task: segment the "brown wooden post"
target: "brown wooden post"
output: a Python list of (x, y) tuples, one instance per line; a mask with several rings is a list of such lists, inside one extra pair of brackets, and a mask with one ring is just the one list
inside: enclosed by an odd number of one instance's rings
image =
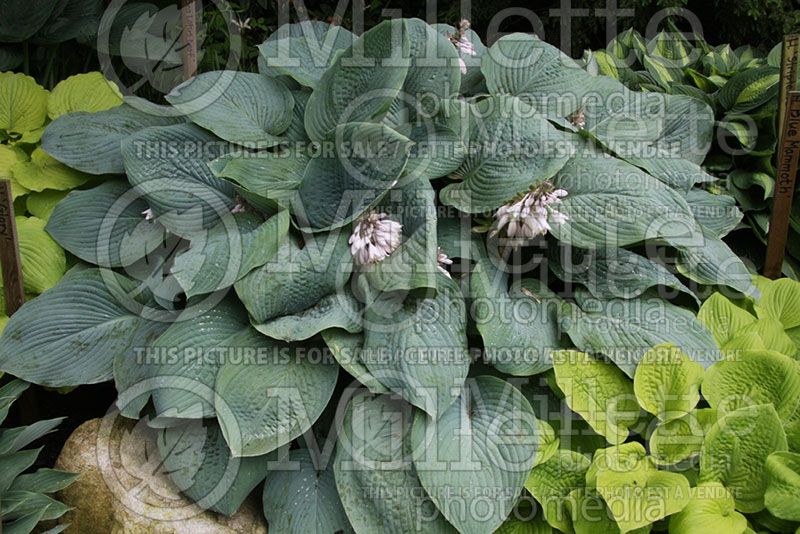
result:
[(20, 308), (24, 302), (24, 294), (21, 261), (19, 249), (19, 244), (14, 215), (13, 200), (10, 180), (0, 179), (0, 266), (2, 267), (4, 294), (7, 315), (10, 316)]
[(182, 45), (181, 50), (183, 65), (183, 75), (185, 81), (192, 77), (197, 73), (198, 66), (197, 61), (197, 8), (201, 0), (181, 0), (181, 15), (182, 31), (181, 35)]
[(769, 225), (767, 249), (763, 275), (773, 279), (780, 278), (788, 233), (792, 202), (794, 194), (800, 156), (800, 91), (789, 91), (785, 110), (778, 154), (776, 181), (774, 191), (772, 212)]
[(797, 89), (798, 59), (798, 55), (800, 52), (800, 34), (792, 34), (784, 37), (782, 47), (780, 81), (780, 88), (778, 118), (778, 126), (777, 131), (779, 135), (783, 132), (784, 119), (790, 91)]

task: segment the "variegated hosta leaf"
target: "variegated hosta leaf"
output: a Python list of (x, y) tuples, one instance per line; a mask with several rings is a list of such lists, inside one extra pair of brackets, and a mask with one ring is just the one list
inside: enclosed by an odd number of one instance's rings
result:
[(552, 177), (562, 168), (569, 158), (569, 150), (566, 137), (541, 116), (535, 114), (534, 108), (517, 98), (510, 96), (496, 96), (479, 101), (469, 108), (469, 148), (467, 157), (453, 175), (460, 180), (443, 188), (440, 201), (468, 213), (476, 213), (494, 209), (511, 200), (518, 194), (526, 192), (534, 185)]
[[(507, 517), (514, 505), (533, 465), (537, 449), (538, 435), (537, 420), (529, 403), (515, 387), (497, 377), (481, 376), (468, 381), (459, 399), (435, 419), (420, 411), (416, 412), (411, 437), (415, 452), (414, 463), (421, 482), (442, 514), (462, 533), (476, 534), (494, 531)], [(487, 501), (476, 488), (491, 488), (498, 493)], [(450, 488), (450, 493), (441, 492), (442, 488)], [(475, 513), (464, 514), (464, 508)]]
[(435, 534), (453, 534), (457, 531), (448, 523), (437, 509), (421, 483), (412, 461), (411, 426), (414, 415), (409, 404), (384, 396), (377, 396), (361, 393), (350, 399), (338, 437), (334, 467), (336, 485), (347, 517), (356, 532), (403, 532), (411, 528)]
[(440, 273), (437, 282), (436, 295), (418, 297), (410, 295), (404, 299), (405, 293), (384, 293), (367, 307), (365, 314), (365, 335), (363, 359), (368, 370), (381, 383), (433, 417), (440, 415), (455, 401), (466, 378), (470, 363), (466, 335), (466, 308), (459, 286), (453, 281)]

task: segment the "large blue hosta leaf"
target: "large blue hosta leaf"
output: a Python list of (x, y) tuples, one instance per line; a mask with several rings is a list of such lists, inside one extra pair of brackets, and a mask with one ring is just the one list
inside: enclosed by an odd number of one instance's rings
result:
[(453, 281), (440, 273), (435, 297), (419, 298), (413, 295), (403, 300), (404, 292), (384, 293), (367, 308), (365, 315), (364, 363), (371, 374), (386, 387), (400, 394), (412, 404), (434, 416), (441, 413), (455, 401), (467, 375), (470, 363), (466, 335), (466, 310), (460, 287)]
[(112, 368), (115, 358), (134, 360), (140, 356), (137, 350), (146, 347), (166, 328), (166, 324), (145, 319), (140, 316), (143, 305), (135, 282), (121, 275), (106, 270), (75, 267), (54, 287), (23, 306), (8, 322), (0, 339), (0, 370), (42, 385), (57, 387), (103, 382), (112, 378)]
[(249, 347), (257, 349), (251, 358), (229, 357), (220, 367), (216, 381), (215, 410), (225, 438), (234, 456), (256, 456), (266, 454), (290, 442), (310, 429), (327, 405), (333, 393), (339, 370), (336, 364), (320, 357), (323, 353), (321, 348), (313, 345), (291, 345), (272, 340), (253, 331), (248, 331)]
[(403, 85), (409, 68), (409, 42), (405, 20), (386, 20), (368, 31), (337, 56), (332, 66), (324, 73), (309, 100), (306, 108), (305, 123), (306, 130), (313, 141), (323, 141), (338, 125), (349, 122), (371, 122), (381, 120), (391, 106)]
[(413, 412), (409, 405), (386, 395), (376, 396), (360, 393), (350, 399), (338, 437), (334, 467), (336, 485), (346, 514), (355, 531), (360, 533), (383, 532), (405, 532), (412, 528), (435, 534), (454, 534), (456, 531), (437, 510), (421, 483), (412, 461), (411, 431)]
[(310, 160), (305, 170), (298, 192), (297, 201), (293, 210), (298, 216), (300, 225), (313, 231), (321, 231), (343, 226), (377, 203), (398, 181), (409, 157), (410, 140), (386, 126), (362, 122), (339, 125), (323, 143), (323, 147), (333, 148), (334, 153), (326, 152)]
[(151, 126), (167, 126), (184, 122), (184, 118), (160, 114), (148, 113), (128, 105), (124, 104), (111, 109), (94, 113), (80, 112), (63, 115), (48, 125), (42, 137), (42, 148), (52, 157), (70, 167), (91, 174), (123, 174), (125, 170), (121, 148), (121, 142), (138, 131)]
[[(538, 422), (528, 400), (513, 386), (497, 377), (481, 376), (468, 382), (460, 398), (436, 420), (417, 410), (410, 439), (415, 451), (414, 463), (420, 480), (439, 510), (462, 534), (473, 534), (492, 532), (502, 524), (515, 505), (533, 465), (537, 449)], [(480, 491), (489, 488), (493, 493), (490, 499)], [(475, 511), (465, 514), (464, 509)]]
[(213, 132), (221, 138), (233, 143), (262, 148), (273, 146), (281, 142), (281, 134), (285, 132), (291, 123), (294, 100), (288, 88), (279, 81), (256, 73), (229, 71), (204, 72), (177, 87), (165, 98), (193, 122)]
[(207, 164), (227, 150), (227, 144), (208, 132), (190, 123), (171, 126), (146, 128), (126, 138), (122, 143), (122, 151), (129, 182), (140, 192), (163, 225), (175, 234), (186, 237), (212, 226), (233, 207), (234, 190), (230, 183), (215, 176)]

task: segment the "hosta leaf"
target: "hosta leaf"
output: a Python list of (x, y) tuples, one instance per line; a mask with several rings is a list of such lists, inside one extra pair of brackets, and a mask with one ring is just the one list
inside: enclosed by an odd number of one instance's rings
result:
[[(456, 399), (467, 375), (469, 364), (466, 334), (466, 308), (460, 289), (456, 283), (443, 275), (439, 275), (436, 297), (410, 297), (404, 300), (396, 293), (384, 293), (367, 308), (365, 314), (365, 335), (363, 360), (370, 373), (385, 386), (434, 417), (444, 412)], [(387, 349), (392, 356), (387, 358)]]
[(552, 528), (546, 522), (540, 513), (531, 518), (530, 514), (519, 516), (514, 512), (508, 518), (495, 532), (495, 534), (552, 534)]
[(128, 105), (123, 105), (108, 110), (95, 113), (81, 112), (68, 114), (58, 118), (48, 125), (42, 137), (42, 148), (57, 160), (74, 169), (91, 174), (121, 174), (125, 172), (120, 144), (123, 139), (148, 126), (165, 126), (183, 122), (182, 118), (168, 116), (145, 112)]
[(659, 424), (649, 438), (649, 445), (653, 460), (657, 465), (668, 466), (678, 464), (683, 461), (695, 457), (700, 453), (706, 433), (716, 421), (718, 417), (717, 411), (709, 407), (692, 411), (683, 417)]
[(722, 347), (734, 338), (742, 329), (757, 320), (750, 313), (736, 305), (721, 293), (715, 292), (701, 306), (697, 316), (698, 320), (709, 329), (718, 345)]
[(591, 464), (586, 473), (586, 485), (590, 488), (598, 487), (598, 476), (606, 474), (610, 472), (631, 474), (644, 479), (647, 473), (656, 470), (651, 458), (647, 456), (644, 446), (640, 442), (631, 441), (619, 445), (596, 450), (593, 456)]
[(274, 534), (284, 534), (314, 532), (334, 532), (349, 533), (353, 531), (341, 503), (335, 481), (332, 462), (324, 469), (318, 469), (309, 449), (296, 449), (289, 452), (289, 465), (296, 465), (296, 468), (284, 470), (273, 469), (268, 473), (265, 481), (262, 500), (264, 513)]
[[(158, 416), (181, 419), (211, 417), (215, 415), (213, 394), (217, 373), (227, 354), (265, 345), (261, 338), (250, 326), (240, 304), (230, 297), (221, 301), (213, 308), (199, 315), (172, 323), (156, 340), (150, 344), (150, 352), (155, 356), (152, 362), (146, 360), (148, 377), (153, 379), (155, 387), (152, 392), (155, 411)], [(131, 399), (119, 392), (125, 403)], [(121, 369), (115, 368), (115, 377)]]
[(778, 94), (780, 73), (779, 69), (769, 66), (746, 70), (735, 75), (720, 89), (718, 100), (721, 106), (730, 112), (745, 113), (752, 110), (774, 98)]
[(361, 270), (371, 292), (381, 292), (413, 289), (426, 287), (435, 288), (437, 276), (440, 272), (437, 261), (437, 238), (436, 234), (437, 212), (435, 201), (435, 193), (428, 180), (415, 180), (390, 191), (374, 209), (401, 224), (401, 242), (398, 248), (382, 261), (362, 266)]
[(203, 509), (209, 509), (228, 516), (233, 515), (239, 508), (245, 499), (266, 474), (266, 459), (262, 457), (244, 458), (233, 458), (218, 425), (213, 421), (194, 421), (163, 430), (158, 434), (157, 445), (164, 469), (180, 491)]
[(32, 193), (26, 196), (26, 209), (30, 214), (43, 220), (48, 221), (57, 204), (66, 197), (69, 191), (44, 190), (46, 191)]
[(141, 213), (149, 207), (125, 180), (117, 179), (107, 181), (91, 189), (70, 192), (65, 199), (56, 206), (48, 222), (46, 229), (60, 245), (82, 260), (105, 267), (121, 267), (130, 265), (158, 248), (164, 240), (165, 229), (156, 221), (146, 221)]
[(730, 412), (744, 406), (772, 403), (780, 419), (787, 420), (793, 415), (800, 401), (800, 371), (793, 359), (777, 352), (768, 350), (746, 350), (733, 352), (728, 358), (716, 363), (708, 369), (702, 388), (704, 397), (712, 407), (724, 412)]
[(301, 182), (310, 158), (302, 152), (260, 151), (253, 154), (249, 153), (236, 154), (225, 156), (211, 163), (212, 169), (218, 177), (226, 179), (243, 188), (248, 192), (271, 201), (284, 208), (291, 208), (292, 201)]
[(319, 347), (282, 344), (255, 333), (248, 332), (250, 346), (257, 346), (265, 357), (254, 360), (245, 359), (237, 362), (232, 359), (226, 360), (220, 367), (216, 381), (215, 409), (225, 438), (234, 456), (256, 456), (268, 453), (291, 441), (310, 429), (330, 400), (337, 380), (338, 366), (313, 355), (321, 353)]
[(412, 462), (412, 450), (410, 436), (413, 414), (410, 405), (386, 396), (374, 396), (362, 393), (353, 397), (347, 406), (338, 436), (334, 466), (336, 484), (343, 507), (355, 532), (403, 532), (410, 528), (419, 529), (435, 534), (456, 532), (435, 507), (422, 485)]
[[(490, 257), (482, 250), (470, 279), (473, 302), (471, 308), (473, 319), (483, 339), (485, 359), (501, 372), (517, 376), (528, 376), (542, 372), (552, 367), (551, 351), (561, 348), (556, 310), (561, 300), (536, 280), (523, 280), (508, 288), (508, 275), (493, 264), (501, 259)], [(503, 316), (502, 309), (515, 311)]]
[(687, 201), (698, 223), (717, 237), (724, 237), (741, 222), (743, 215), (736, 205), (734, 197), (722, 194), (715, 195), (700, 189), (692, 189), (687, 195)]
[(787, 440), (777, 413), (771, 403), (744, 407), (724, 415), (711, 427), (706, 436), (700, 456), (700, 473), (699, 482), (719, 482), (730, 490), (736, 502), (736, 509), (744, 513), (758, 512), (764, 508), (764, 493), (766, 488), (765, 463), (768, 456), (774, 452), (787, 450)]
[(570, 532), (569, 495), (573, 490), (583, 487), (586, 472), (591, 462), (583, 454), (566, 450), (559, 450), (549, 460), (533, 468), (530, 473), (524, 486), (542, 506), (543, 513), (549, 525), (564, 532)]
[(370, 29), (337, 56), (333, 64), (322, 76), (307, 104), (305, 118), (306, 130), (312, 141), (322, 141), (339, 125), (349, 122), (370, 122), (381, 119), (388, 110), (401, 88), (408, 72), (410, 44), (404, 20), (387, 20)]
[(797, 354), (798, 348), (794, 341), (785, 331), (781, 322), (773, 318), (759, 319), (741, 329), (737, 336), (729, 342), (730, 347), (726, 345), (724, 348), (736, 348), (739, 338), (746, 339), (754, 335), (758, 337), (762, 342), (764, 347), (782, 354), (793, 357)]
[[(441, 199), (444, 204), (453, 206), (466, 213), (475, 213), (494, 209), (509, 201), (519, 193), (527, 192), (532, 186), (555, 175), (569, 159), (563, 149), (567, 139), (543, 117), (533, 115), (533, 108), (519, 99), (509, 96), (498, 96), (479, 101), (470, 108), (469, 123), (470, 150), (459, 168), (454, 173), (461, 181), (446, 186), (441, 192)], [(496, 143), (501, 143), (505, 148), (500, 150)]]
[(792, 521), (800, 521), (800, 454), (791, 452), (775, 452), (766, 459), (766, 468), (767, 486), (765, 494), (765, 504), (770, 513), (779, 518)]
[[(43, 126), (47, 116), (47, 110), (48, 92), (38, 84), (33, 78), (22, 73), (4, 72), (0, 74), (0, 130), (10, 134), (18, 135), (33, 131)], [(31, 8), (24, 8), (25, 12)]]
[[(612, 516), (604, 500), (595, 490), (584, 488), (577, 488), (569, 493), (566, 505), (571, 521), (571, 526), (575, 534), (620, 534), (620, 529)], [(650, 531), (649, 527), (632, 531), (645, 534)]]
[(730, 491), (722, 485), (716, 482), (702, 483), (690, 490), (690, 500), (686, 507), (678, 513), (671, 516), (669, 520), (669, 532), (677, 534), (700, 534), (708, 532), (723, 532), (731, 534), (742, 534), (747, 528), (747, 520), (743, 515), (735, 511), (735, 503)]
[(298, 206), (293, 210), (300, 215), (300, 221), (303, 226), (315, 231), (340, 227), (348, 223), (379, 201), (386, 192), (396, 184), (407, 161), (410, 142), (407, 138), (382, 125), (366, 123), (351, 123), (338, 126), (326, 143), (333, 143), (335, 154), (327, 154), (314, 158), (308, 163), (298, 190)]
[(108, 271), (77, 268), (67, 273), (56, 286), (39, 297), (25, 304), (9, 321), (0, 340), (0, 369), (38, 384), (56, 387), (102, 382), (111, 379), (114, 357), (134, 358), (134, 348), (147, 346), (160, 332), (162, 325), (142, 318), (139, 314), (141, 305), (128, 295), (136, 287), (132, 280)]
[(639, 408), (634, 394), (632, 382), (620, 369), (612, 364), (592, 358), (587, 354), (576, 351), (562, 351), (553, 353), (553, 360), (556, 382), (565, 396), (568, 406), (586, 420), (596, 432), (605, 437), (608, 442), (614, 444), (622, 443), (628, 436), (628, 429), (639, 419)]
[(288, 233), (289, 225), (289, 212), (282, 211), (265, 221), (257, 214), (249, 210), (245, 213), (225, 216), (214, 226), (207, 231), (192, 237), (190, 249), (176, 257), (171, 271), (186, 293), (187, 297), (212, 292), (229, 287), (252, 270), (265, 264), (275, 255)]
[[(484, 84), (484, 79), (481, 70), (481, 61), (487, 50), (478, 33), (468, 28), (462, 34), (462, 39), (470, 43), (473, 49), (472, 51), (464, 50), (457, 48), (457, 53), (460, 60), (463, 61), (461, 79), (460, 92), (468, 94), (480, 89)], [(457, 29), (448, 24), (436, 23), (431, 26), (448, 39), (457, 34)], [(465, 68), (466, 72), (462, 72)]]
[[(515, 387), (495, 377), (482, 376), (467, 382), (460, 398), (434, 420), (421, 411), (416, 412), (411, 437), (414, 450), (421, 453), (413, 459), (420, 481), (441, 513), (463, 534), (495, 531), (510, 513), (533, 465), (537, 447), (531, 438), (538, 435), (537, 421), (530, 404)], [(480, 493), (470, 493), (474, 488), (492, 488), (498, 492), (489, 503)], [(451, 488), (453, 497), (441, 492), (440, 488)], [(464, 515), (463, 511), (465, 507), (475, 513)]]
[(438, 104), (435, 99), (443, 99), (456, 95), (461, 84), (461, 73), (458, 60), (459, 56), (456, 48), (450, 40), (424, 21), (417, 18), (405, 20), (406, 36), (409, 41), (409, 55), (411, 60), (408, 72), (403, 85), (401, 99), (417, 111), (425, 110), (426, 114), (436, 109)]
[(302, 85), (313, 89), (317, 87), (324, 73), (332, 64), (339, 52), (350, 47), (355, 37), (351, 32), (339, 26), (329, 26), (318, 35), (311, 27), (306, 26), (300, 35), (291, 35), (275, 38), (271, 38), (258, 46), (261, 64), (266, 69), (261, 72), (271, 76), (287, 75)]
[(280, 136), (291, 124), (294, 100), (288, 88), (279, 81), (256, 73), (229, 71), (215, 71), (200, 74), (175, 88), (165, 98), (193, 122), (211, 131), (221, 138), (233, 143), (262, 148), (273, 146), (281, 142)]
[(253, 270), (234, 285), (237, 294), (247, 309), (254, 323), (263, 323), (276, 317), (299, 313), (315, 305), (324, 297), (343, 287), (349, 276), (352, 264), (347, 243), (348, 236), (343, 233), (331, 233), (323, 235), (308, 236), (303, 249), (291, 235), (281, 243), (276, 254), (265, 264)]
[(553, 181), (555, 186), (568, 192), (557, 209), (569, 218), (565, 223), (552, 225), (552, 233), (561, 241), (583, 248), (600, 248), (621, 247), (652, 238), (662, 238), (669, 241), (683, 237), (688, 229), (694, 228), (695, 221), (687, 203), (676, 191), (624, 161), (590, 151), (584, 151), (571, 159), (559, 172)]
[(620, 248), (581, 249), (576, 247), (563, 247), (559, 249), (554, 247), (553, 252), (549, 257), (550, 267), (556, 275), (564, 281), (580, 283), (590, 291), (593, 296), (600, 299), (637, 297), (653, 286), (660, 285), (675, 289), (693, 297), (693, 293), (674, 275), (660, 264), (633, 252)]
[(360, 354), (363, 349), (363, 334), (353, 334), (338, 328), (331, 328), (321, 332), (324, 340), (337, 362), (351, 375), (359, 382), (368, 388), (370, 392), (378, 394), (391, 392), (373, 376), (369, 372)]
[(177, 235), (186, 236), (212, 226), (232, 208), (234, 192), (231, 184), (214, 176), (207, 163), (219, 155), (223, 144), (213, 135), (194, 125), (184, 124), (171, 126), (146, 128), (122, 140), (122, 152), (129, 181), (142, 195), (157, 216), (160, 223)]
[(33, 36), (47, 21), (58, 4), (45, 0), (36, 0), (32, 2), (25, 0), (12, 0), (4, 3), (0, 9), (0, 41), (7, 42), (22, 42)]
[(20, 475), (15, 479), (10, 488), (11, 490), (24, 491), (35, 491), (49, 493), (59, 491), (66, 487), (79, 477), (79, 474), (46, 468), (40, 468), (36, 472)]
[(12, 197), (15, 199), (29, 192), (29, 190), (20, 184), (13, 176), (13, 169), (20, 163), (27, 161), (29, 158), (26, 152), (20, 148), (14, 146), (0, 145), (0, 175), (3, 179), (7, 179), (11, 181)]
[(582, 299), (581, 304), (584, 311), (572, 306), (570, 315), (565, 315), (566, 308), (562, 308), (560, 321), (563, 329), (580, 350), (601, 353), (607, 356), (629, 376), (633, 376), (638, 362), (645, 353), (659, 344), (670, 343), (678, 347), (694, 361), (706, 368), (719, 359), (720, 352), (711, 334), (691, 312), (652, 296), (645, 296), (635, 299)]
[(357, 333), (362, 331), (361, 315), (361, 304), (349, 293), (345, 291), (331, 294), (323, 298), (315, 305), (296, 314), (277, 317), (263, 323), (253, 325), (257, 330), (263, 334), (272, 338), (285, 341), (298, 341), (308, 339), (324, 330), (332, 328), (339, 328), (351, 333)]
[(115, 83), (106, 79), (101, 72), (90, 72), (88, 73), (74, 75), (58, 83), (53, 89), (48, 100), (48, 117), (53, 120), (68, 113), (79, 112), (95, 112), (102, 111), (116, 107), (123, 103), (122, 95)]
[(64, 252), (45, 230), (45, 221), (34, 217), (25, 217), (19, 216), (15, 218), (19, 242), (19, 248), (22, 264), (22, 274), (25, 293), (41, 293), (57, 284), (66, 270), (66, 261)]
[(51, 432), (65, 419), (63, 418), (54, 418), (56, 419), (40, 420), (26, 426), (11, 428), (3, 428), (0, 432), (0, 455), (12, 454), (18, 451)]
[(12, 169), (15, 181), (27, 189), (33, 191), (41, 192), (47, 189), (62, 190), (67, 190), (75, 188), (85, 183), (91, 176), (70, 168), (59, 162), (39, 147), (32, 152), (30, 161), (23, 161), (16, 164)]
[(676, 347), (668, 345), (659, 345), (644, 354), (636, 369), (634, 377), (634, 391), (640, 406), (650, 413), (655, 415), (662, 421), (669, 421), (684, 416), (697, 405), (700, 399), (699, 388), (703, 378), (704, 370), (701, 365), (693, 361)]
[(786, 330), (800, 328), (800, 283), (790, 279), (781, 279), (764, 284), (759, 284), (762, 294), (755, 306), (755, 311), (759, 317), (771, 317), (780, 321)]
[(496, 95), (510, 94), (525, 99), (539, 111), (555, 117), (566, 117), (578, 108), (580, 98), (591, 88), (591, 76), (582, 69), (571, 59), (557, 48), (533, 35), (515, 33), (503, 37), (494, 43), (482, 58), (481, 69), (486, 79), (487, 86), (491, 94)]

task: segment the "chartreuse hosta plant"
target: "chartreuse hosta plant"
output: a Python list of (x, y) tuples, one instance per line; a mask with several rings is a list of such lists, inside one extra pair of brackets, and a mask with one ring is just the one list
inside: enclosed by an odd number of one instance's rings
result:
[[(108, 109), (122, 104), (122, 96), (116, 86), (97, 72), (73, 76), (57, 84), (51, 92), (38, 85), (34, 79), (21, 73), (1, 72), (0, 77), (0, 178), (10, 180), (19, 238), (25, 292), (31, 298), (54, 286), (66, 271), (67, 259), (64, 251), (44, 229), (53, 207), (72, 189), (83, 186), (90, 182), (94, 177), (71, 168), (59, 162), (40, 147), (39, 141), (46, 124), (69, 112), (82, 111), (90, 112)], [(7, 320), (4, 299), (0, 290), (0, 332)]]
[[(14, 314), (0, 340), (0, 369), (38, 384), (64, 386), (115, 380), (120, 413), (157, 427), (164, 465), (181, 490), (201, 505), (230, 515), (263, 479), (264, 512), (273, 532), (486, 532), (533, 528), (586, 532), (601, 526), (612, 532), (676, 525), (740, 526), (767, 505), (766, 464), (775, 474), (777, 494), (793, 490), (785, 427), (795, 393), (790, 382), (773, 394), (774, 373), (765, 371), (753, 403), (727, 398), (740, 382), (727, 378), (739, 365), (693, 312), (702, 285), (717, 285), (737, 300), (760, 298), (747, 269), (721, 239), (741, 217), (697, 186), (713, 179), (700, 168), (711, 141), (714, 114), (705, 104), (685, 96), (633, 92), (611, 78), (589, 74), (555, 48), (529, 35), (509, 34), (487, 49), (467, 26), (431, 25), (412, 19), (386, 21), (358, 37), (339, 27), (309, 22), (282, 27), (261, 46), (261, 72), (206, 72), (172, 90), (164, 107), (133, 100), (107, 111), (75, 113), (58, 118), (44, 131), (42, 146), (57, 162), (103, 179), (97, 187), (72, 192), (57, 205), (46, 227), (52, 238), (81, 261), (58, 284)], [(797, 369), (790, 356), (769, 354), (769, 359), (750, 358), (748, 365), (775, 365), (784, 379)], [(708, 436), (683, 438), (694, 421), (708, 422)], [(771, 337), (755, 327), (751, 351), (768, 352), (754, 341)], [(704, 448), (699, 476), (691, 463)], [(709, 393), (700, 383), (716, 375)], [(753, 434), (737, 433), (749, 421)]]
[[(69, 510), (67, 506), (56, 500), (50, 495), (68, 486), (79, 475), (58, 470), (46, 468), (30, 471), (42, 449), (25, 449), (28, 445), (54, 430), (64, 418), (39, 421), (27, 426), (0, 429), (0, 512), (1, 524), (4, 532), (26, 534), (34, 531), (40, 522), (56, 520)], [(4, 421), (12, 404), (30, 386), (23, 381), (15, 379), (0, 387), (0, 424)], [(50, 530), (39, 528), (36, 532), (61, 532), (66, 526), (60, 526)]]
[[(714, 111), (717, 120), (714, 141), (703, 166), (714, 174), (726, 178), (726, 190), (712, 189), (732, 197), (747, 215), (747, 222), (757, 239), (766, 243), (776, 172), (773, 166), (778, 134), (776, 126), (781, 58), (781, 44), (776, 45), (767, 55), (749, 46), (732, 49), (729, 45), (711, 46), (699, 35), (687, 36), (674, 28), (661, 32), (648, 41), (635, 30), (629, 30), (612, 40), (606, 49), (587, 53), (587, 69), (616, 78), (630, 88), (690, 96), (708, 104)], [(789, 255), (784, 265), (784, 272), (797, 280), (800, 267), (800, 219), (794, 216), (790, 230)], [(754, 258), (759, 259), (755, 250), (747, 250)]]

